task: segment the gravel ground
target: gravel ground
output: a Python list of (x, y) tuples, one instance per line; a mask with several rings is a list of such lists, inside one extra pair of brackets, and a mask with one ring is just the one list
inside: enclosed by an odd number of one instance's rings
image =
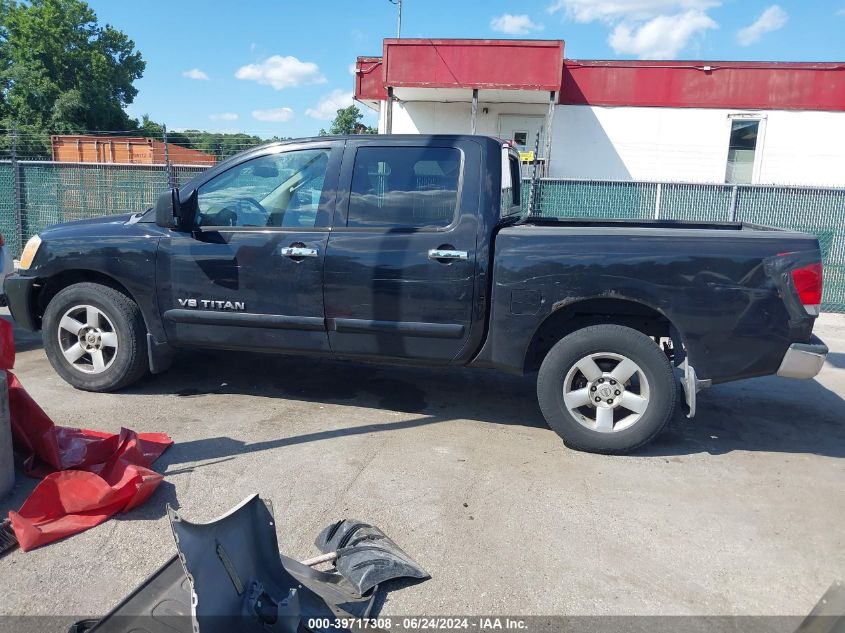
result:
[[(692, 422), (680, 415), (658, 441), (635, 456), (609, 457), (572, 452), (546, 427), (535, 401), (533, 380), (488, 371), (436, 370), (250, 354), (196, 352), (181, 354), (172, 370), (118, 394), (90, 394), (72, 389), (51, 370), (37, 337), (18, 331), (17, 373), (26, 388), (58, 424), (117, 431), (122, 425), (141, 431), (167, 431), (176, 443), (154, 466), (167, 477), (148, 504), (87, 532), (26, 554), (16, 550), (0, 560), (0, 614), (102, 615), (175, 552), (164, 509), (167, 502), (180, 508), (188, 520), (208, 520), (255, 492), (273, 501), (282, 551), (299, 559), (315, 554), (313, 539), (327, 523), (347, 515), (377, 524), (433, 574), (431, 580), (388, 594), (382, 614), (806, 615), (831, 583), (845, 576), (845, 315), (823, 315), (815, 330), (833, 350), (822, 373), (812, 382), (765, 378), (715, 387), (699, 396), (699, 414)], [(21, 475), (12, 494), (0, 502), (1, 512), (17, 508), (35, 484)]]

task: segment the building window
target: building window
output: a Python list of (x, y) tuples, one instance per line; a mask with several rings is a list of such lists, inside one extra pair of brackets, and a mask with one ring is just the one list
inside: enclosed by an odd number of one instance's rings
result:
[(513, 136), (513, 144), (518, 147), (520, 151), (527, 151), (528, 139), (528, 131), (514, 131)]
[(756, 119), (733, 119), (731, 123), (731, 129), (725, 182), (729, 184), (751, 184), (753, 180), (756, 154), (761, 121)]

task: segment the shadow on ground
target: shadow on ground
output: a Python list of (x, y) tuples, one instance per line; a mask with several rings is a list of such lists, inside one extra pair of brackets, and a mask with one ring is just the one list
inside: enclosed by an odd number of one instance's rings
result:
[(722, 454), (737, 450), (770, 452), (814, 454), (833, 457), (845, 457), (845, 402), (841, 396), (814, 380), (792, 380), (775, 377), (766, 377), (717, 386), (699, 394), (697, 416), (691, 420), (679, 415), (660, 437), (640, 451), (641, 455), (680, 455), (699, 452)]
[[(384, 432), (400, 432), (418, 427), (464, 420), (539, 428), (547, 427), (536, 401), (534, 376), (514, 376), (491, 370), (390, 366), (321, 358), (202, 350), (181, 352), (169, 372), (148, 378), (124, 391), (131, 394), (198, 399), (197, 407), (209, 394), (227, 394), (379, 409), (420, 415), (410, 419), (338, 428), (252, 443), (226, 436), (201, 438), (176, 444), (161, 459), (159, 469), (167, 468), (167, 474), (179, 474), (205, 465), (179, 466), (198, 461), (216, 462), (230, 460), (240, 455), (341, 437)], [(698, 415), (691, 421), (679, 413), (659, 439), (635, 454), (639, 456), (672, 456), (699, 453), (724, 454), (735, 450), (814, 454), (845, 458), (845, 400), (815, 380), (801, 381), (770, 377), (717, 386), (700, 394)], [(27, 345), (40, 346), (40, 337), (15, 328), (16, 342), (22, 352)], [(845, 354), (833, 353), (827, 358), (833, 367), (845, 366)]]
[[(543, 428), (547, 426), (536, 403), (534, 377), (511, 376), (491, 370), (437, 369), (402, 366), (389, 366), (317, 358), (203, 351), (182, 354), (168, 373), (153, 377), (127, 391), (139, 394), (162, 395), (201, 399), (208, 394), (234, 394), (373, 408), (421, 414), (415, 418), (375, 424), (337, 428), (249, 444), (230, 437), (203, 438), (175, 445), (165, 458), (171, 468), (185, 462), (229, 459), (238, 455), (340, 437), (383, 432), (397, 432), (431, 424), (446, 424), (455, 420), (473, 420), (496, 424)], [(845, 400), (815, 380), (800, 381), (771, 377), (717, 386), (700, 394), (698, 415), (691, 421), (679, 413), (666, 430), (655, 442), (636, 453), (640, 456), (669, 456), (706, 452), (717, 455), (735, 450), (817, 454), (845, 458)]]
[(16, 466), (15, 473), (15, 483), (11, 491), (4, 497), (0, 498), (0, 519), (5, 519), (10, 511), (17, 511), (38, 483), (39, 479), (26, 476), (20, 468)]
[(16, 352), (20, 353), (43, 348), (41, 332), (32, 332), (19, 327), (15, 323), (12, 317), (7, 314), (2, 314), (0, 318), (12, 324), (14, 335)]
[(828, 354), (826, 362), (836, 368), (841, 369), (845, 369), (845, 353), (836, 352), (832, 352)]

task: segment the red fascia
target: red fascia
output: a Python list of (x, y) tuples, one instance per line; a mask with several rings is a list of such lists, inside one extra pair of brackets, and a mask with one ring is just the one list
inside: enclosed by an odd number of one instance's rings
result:
[(564, 60), (559, 103), (572, 105), (713, 108), (845, 111), (845, 63), (716, 62), (694, 61), (628, 61)]
[(387, 92), (382, 81), (382, 57), (375, 57), (359, 56), (356, 61), (356, 65), (354, 90), (355, 98), (362, 101), (382, 101), (387, 99)]
[(563, 54), (564, 42), (560, 40), (478, 40), (456, 39), (384, 39), (382, 78), (383, 86), (402, 87), (529, 90), (557, 91), (560, 87), (560, 79), (563, 68)]
[(559, 103), (573, 105), (649, 107), (763, 109), (845, 111), (845, 63), (660, 61), (563, 60), (563, 41), (509, 40), (477, 40), (387, 39), (384, 43), (385, 57), (359, 57), (356, 64), (355, 95), (358, 100), (386, 100), (386, 86), (402, 87), (555, 90), (560, 92)]

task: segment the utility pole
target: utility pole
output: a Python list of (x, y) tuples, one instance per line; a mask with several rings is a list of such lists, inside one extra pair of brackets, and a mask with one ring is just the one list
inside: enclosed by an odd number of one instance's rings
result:
[[(386, 108), (385, 119), (385, 134), (392, 134), (393, 109), (394, 99), (392, 87), (387, 87), (387, 98), (385, 104)], [(403, 0), (387, 0), (392, 4), (397, 5), (397, 39), (401, 39), (402, 9), (402, 4)]]
[(397, 24), (397, 39), (401, 38), (401, 33), (402, 11), (402, 4), (403, 0), (387, 0), (397, 6), (398, 11)]

